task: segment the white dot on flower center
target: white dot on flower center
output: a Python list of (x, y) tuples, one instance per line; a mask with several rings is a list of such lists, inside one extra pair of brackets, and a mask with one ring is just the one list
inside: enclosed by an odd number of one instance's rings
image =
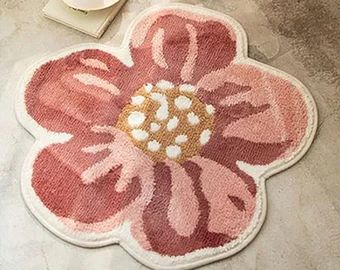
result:
[(177, 145), (171, 145), (166, 148), (166, 154), (169, 158), (174, 159), (176, 159), (181, 153), (181, 148)]
[(131, 113), (128, 117), (128, 123), (130, 127), (134, 128), (138, 127), (144, 122), (146, 118), (144, 114), (144, 113), (136, 111), (132, 112)]
[(188, 97), (184, 96), (180, 96), (175, 99), (175, 103), (176, 107), (180, 110), (184, 110), (189, 109), (192, 103), (192, 102)]
[(162, 127), (158, 124), (153, 122), (150, 124), (150, 128), (151, 132), (156, 132)]
[(158, 93), (152, 93), (151, 95), (151, 99), (160, 103), (160, 107), (159, 108), (156, 112), (156, 116), (158, 120), (164, 120), (168, 118), (169, 111), (168, 110), (168, 104), (166, 96), (162, 94)]
[(211, 115), (215, 113), (215, 109), (213, 105), (206, 105), (206, 109), (207, 113)]
[(167, 130), (170, 131), (174, 129), (178, 126), (179, 120), (175, 115), (173, 118), (168, 121), (167, 126)]
[(180, 135), (178, 135), (175, 139), (176, 144), (181, 144), (187, 142), (188, 138), (186, 135), (182, 134)]
[(179, 90), (182, 92), (192, 93), (195, 92), (195, 86), (194, 86), (190, 84), (182, 84), (184, 85), (180, 85)]
[(143, 96), (134, 96), (131, 98), (132, 104), (133, 105), (140, 105), (145, 101), (145, 97)]
[(131, 131), (132, 136), (135, 140), (140, 141), (144, 141), (148, 138), (149, 134), (144, 130), (139, 129), (135, 129)]
[(198, 116), (192, 112), (188, 113), (187, 116), (188, 122), (192, 125), (197, 125), (200, 121)]
[(200, 141), (201, 145), (203, 145), (207, 143), (210, 139), (210, 138), (212, 132), (208, 129), (204, 130), (200, 135)]
[(160, 89), (163, 90), (168, 90), (174, 88), (174, 86), (171, 82), (164, 80), (162, 80), (160, 81), (155, 85)]
[(151, 140), (153, 141), (148, 142), (147, 146), (149, 151), (155, 152), (159, 150), (161, 145), (160, 143), (155, 140)]
[(144, 88), (147, 93), (150, 93), (152, 91), (153, 87), (153, 85), (149, 83), (147, 83), (144, 87)]

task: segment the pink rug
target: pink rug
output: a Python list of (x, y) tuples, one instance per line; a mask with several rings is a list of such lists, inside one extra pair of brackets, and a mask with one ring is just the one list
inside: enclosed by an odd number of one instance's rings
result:
[(22, 173), (22, 190), (27, 205), (40, 222), (59, 237), (74, 244), (86, 247), (97, 247), (118, 243), (140, 262), (157, 269), (182, 269), (191, 268), (233, 255), (247, 245), (257, 234), (264, 220), (266, 209), (265, 179), (297, 162), (308, 149), (315, 133), (317, 117), (315, 104), (307, 89), (292, 76), (248, 58), (246, 35), (239, 23), (226, 15), (193, 6), (176, 4), (164, 7), (154, 7), (142, 13), (132, 24), (121, 47), (114, 48), (98, 44), (83, 44), (55, 53), (35, 64), (25, 75), (19, 85), (20, 92), (16, 107), (18, 118), (24, 127), (35, 136), (36, 141), (26, 160)]

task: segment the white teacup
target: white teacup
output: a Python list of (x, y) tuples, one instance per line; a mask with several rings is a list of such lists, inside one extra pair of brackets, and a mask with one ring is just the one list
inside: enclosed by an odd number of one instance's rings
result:
[(86, 11), (97, 10), (103, 9), (109, 7), (118, 2), (120, 1), (118, 0), (63, 0), (67, 5), (73, 8), (82, 10)]

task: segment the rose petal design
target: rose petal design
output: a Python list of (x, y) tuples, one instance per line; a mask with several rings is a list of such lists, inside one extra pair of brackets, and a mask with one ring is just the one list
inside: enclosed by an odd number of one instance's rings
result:
[[(91, 223), (100, 222), (123, 210), (139, 196), (146, 185), (150, 192), (150, 184), (145, 184), (153, 179), (144, 179), (147, 171), (152, 167), (152, 161), (131, 144), (122, 132), (111, 130), (116, 133), (114, 138), (111, 134), (89, 132), (84, 134), (82, 141), (74, 138), (63, 144), (54, 144), (42, 150), (37, 157), (33, 166), (32, 185), (36, 193), (47, 208), (58, 216), (70, 218), (76, 221), (84, 223)], [(84, 173), (91, 170), (91, 180), (84, 179)], [(102, 163), (109, 160), (108, 166)], [(115, 151), (111, 152), (113, 147)]]
[[(218, 104), (216, 116), (216, 127), (218, 131), (201, 152), (203, 156), (214, 160), (229, 167), (238, 160), (241, 160), (253, 164), (266, 165), (285, 156), (288, 156), (296, 150), (306, 132), (308, 119), (306, 102), (299, 89), (286, 79), (264, 71), (259, 68), (252, 65), (238, 64), (233, 64), (224, 69), (225, 78), (228, 80), (227, 85), (233, 84), (238, 85), (242, 85), (245, 89), (230, 93), (226, 87), (226, 95), (221, 95), (220, 92), (223, 87), (213, 91), (201, 90), (199, 94), (201, 98), (211, 100), (211, 96), (217, 91), (217, 97), (221, 98), (219, 102), (214, 102)], [(218, 149), (223, 149), (219, 153)]]
[[(202, 170), (198, 165), (191, 161), (187, 161), (182, 165), (187, 174), (192, 180), (195, 195), (198, 201), (199, 212), (200, 212), (197, 224), (192, 233), (188, 236), (180, 235), (172, 226), (168, 217), (168, 213), (172, 195), (172, 175), (170, 167), (163, 163), (156, 164), (154, 168), (155, 188), (153, 199), (146, 207), (143, 213), (143, 230), (153, 251), (166, 255), (173, 256), (183, 255), (195, 250), (208, 247), (216, 247), (221, 246), (226, 243), (230, 242), (233, 238), (227, 234), (208, 231), (210, 205), (203, 192), (200, 177)], [(191, 208), (186, 210), (189, 217), (191, 214)], [(184, 211), (185, 209), (180, 209), (176, 212)], [(185, 219), (183, 222), (187, 222)]]
[(137, 176), (131, 179), (131, 183), (124, 192), (117, 192), (115, 186), (121, 175), (123, 165), (113, 166), (111, 170), (104, 175), (99, 177), (92, 184), (84, 184), (81, 178), (81, 173), (83, 169), (107, 157), (109, 154), (107, 150), (96, 155), (85, 153), (80, 150), (86, 145), (91, 142), (90, 139), (95, 140), (97, 144), (101, 138), (88, 138), (82, 143), (73, 139), (64, 144), (60, 144), (52, 145), (42, 150), (37, 157), (33, 166), (32, 185), (36, 193), (47, 208), (56, 215), (62, 217), (67, 217), (80, 222), (87, 223), (99, 222), (104, 220), (122, 210), (135, 199), (140, 194), (141, 188), (140, 180)]
[[(211, 17), (195, 16), (191, 13), (182, 11), (176, 13), (170, 10), (159, 13), (151, 14), (138, 23), (135, 28), (132, 35), (131, 49), (135, 63), (145, 63), (145, 68), (150, 74), (154, 81), (160, 78), (171, 81), (178, 84), (185, 82), (194, 84), (206, 74), (228, 66), (236, 54), (236, 48), (235, 35), (231, 27), (226, 23)], [(144, 59), (151, 59), (151, 62)]]
[(227, 168), (216, 163), (216, 162), (199, 157), (191, 159), (202, 168), (201, 178), (202, 185), (202, 189), (210, 205), (209, 223), (208, 228), (211, 232), (227, 234), (232, 237), (237, 237), (249, 224), (253, 216), (255, 209), (256, 199), (248, 189), (245, 181), (236, 174)]
[(26, 88), (25, 97), (25, 102), (27, 110), (30, 116), (43, 127), (56, 132), (82, 133), (86, 127), (90, 127), (97, 124), (115, 124), (121, 109), (129, 100), (134, 91), (144, 83), (143, 76), (141, 81), (135, 74), (136, 79), (132, 81), (128, 79), (137, 71), (133, 71), (112, 55), (103, 51), (93, 49), (89, 49), (72, 53), (59, 59), (50, 61), (38, 68), (31, 79)]
[(171, 173), (171, 198), (169, 204), (168, 218), (171, 225), (176, 231), (179, 235), (184, 236), (190, 236), (193, 232), (197, 224), (199, 214), (198, 209), (198, 204), (197, 199), (194, 192), (192, 181), (185, 171), (181, 166), (174, 162), (169, 161), (168, 163)]

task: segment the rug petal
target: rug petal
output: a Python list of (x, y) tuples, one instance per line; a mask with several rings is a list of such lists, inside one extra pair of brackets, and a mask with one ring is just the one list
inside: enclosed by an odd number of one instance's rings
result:
[(290, 142), (266, 143), (257, 143), (242, 139), (243, 138), (231, 137), (227, 138), (220, 136), (214, 135), (210, 140), (200, 151), (201, 156), (215, 161), (224, 166), (229, 167), (233, 167), (237, 161), (244, 161), (250, 164), (255, 165), (267, 165), (283, 156), (287, 151), (291, 145)]
[[(195, 225), (194, 229), (190, 234), (182, 235), (174, 228), (168, 214), (168, 210), (171, 205), (171, 197), (179, 195), (173, 193), (175, 182), (180, 179), (174, 181), (172, 172), (179, 170), (174, 168), (170, 169), (169, 165), (162, 163), (156, 164), (154, 168), (155, 188), (153, 199), (146, 207), (143, 214), (143, 229), (152, 250), (164, 255), (175, 256), (183, 255), (198, 249), (210, 247), (217, 247), (229, 242), (233, 239), (228, 234), (208, 231), (210, 205), (203, 192), (200, 177), (202, 169), (196, 163), (188, 161), (182, 165), (185, 171), (187, 177), (191, 178), (194, 194), (197, 199), (199, 212), (198, 221), (190, 224)], [(195, 202), (193, 207), (177, 209), (176, 213), (186, 212), (186, 216), (192, 219), (192, 215), (195, 214), (196, 209)], [(184, 197), (191, 188), (189, 188), (180, 195)], [(186, 219), (182, 219), (183, 224), (189, 221)]]
[[(161, 12), (149, 15), (139, 22), (133, 31), (131, 45), (134, 61), (145, 64), (145, 71), (149, 72), (152, 78), (163, 79), (178, 83), (185, 82), (194, 84), (206, 74), (225, 67), (230, 63), (235, 56), (236, 50), (235, 34), (231, 26), (215, 18), (207, 16), (197, 16), (197, 14), (180, 10), (176, 11), (166, 9)], [(145, 61), (145, 57), (150, 60), (151, 62)]]
[(200, 179), (202, 183), (202, 190), (210, 204), (210, 208), (208, 230), (217, 233), (223, 233), (236, 238), (249, 224), (253, 216), (255, 210), (256, 198), (249, 190), (245, 182), (236, 174), (227, 168), (213, 161), (199, 157), (194, 157), (192, 160), (202, 168), (202, 171)]
[[(56, 60), (51, 60), (38, 68), (31, 79), (26, 88), (25, 97), (25, 103), (28, 114), (37, 122), (46, 129), (57, 132), (82, 133), (86, 128), (95, 124), (114, 124), (123, 106), (129, 101), (132, 94), (140, 86), (140, 80), (132, 80), (127, 78), (131, 75), (131, 70), (115, 57), (108, 53), (95, 49), (88, 49), (81, 51), (75, 52)], [(135, 78), (139, 76), (134, 75)]]
[(247, 92), (251, 90), (252, 89), (248, 86), (240, 85), (235, 83), (229, 82), (223, 82), (225, 83), (221, 86), (211, 91), (207, 90), (203, 88), (199, 89), (197, 96), (204, 102), (208, 104), (210, 104), (216, 107), (220, 107), (220, 102), (231, 96), (240, 95)]
[[(89, 133), (80, 141), (73, 137), (68, 143), (50, 145), (39, 153), (33, 165), (32, 186), (35, 192), (42, 202), (52, 213), (58, 217), (68, 218), (78, 222), (89, 224), (90, 223), (101, 222), (126, 208), (130, 204), (140, 195), (145, 182), (153, 180), (151, 179), (143, 179), (142, 175), (144, 171), (151, 167), (151, 161), (146, 160), (139, 154), (138, 149), (133, 148), (129, 145), (117, 135), (113, 140), (112, 136), (104, 134)], [(84, 173), (90, 168), (95, 168), (94, 178), (87, 182), (84, 178)], [(114, 154), (107, 148), (99, 148), (104, 145), (111, 145), (115, 150)], [(130, 159), (138, 159), (140, 163), (131, 163)], [(124, 149), (124, 155), (121, 154), (119, 147)], [(109, 168), (102, 164), (107, 160)], [(117, 187), (118, 183), (124, 181)], [(100, 152), (94, 152), (95, 149)], [(147, 191), (150, 192), (150, 186)]]
[(171, 198), (169, 204), (168, 215), (169, 221), (171, 225), (176, 231), (178, 235), (185, 236), (190, 236), (194, 231), (198, 221), (199, 213), (198, 206), (198, 202), (194, 190), (192, 180), (187, 174), (184, 168), (175, 162), (169, 161), (168, 165), (171, 171), (172, 184), (171, 187)]
[[(291, 82), (284, 78), (267, 72), (256, 66), (243, 64), (232, 64), (225, 69), (224, 74), (230, 83), (247, 86), (249, 89), (246, 91), (239, 91), (231, 95), (227, 95), (221, 99), (217, 108), (216, 119), (216, 131), (213, 138), (202, 150), (202, 155), (212, 159), (222, 164), (228, 164), (229, 168), (234, 161), (241, 160), (253, 164), (266, 165), (276, 160), (287, 157), (296, 151), (307, 132), (308, 118), (307, 104), (300, 90)], [(224, 149), (223, 152), (219, 153), (218, 149)], [(221, 96), (218, 91), (215, 96)], [(210, 94), (214, 94), (214, 89)]]

